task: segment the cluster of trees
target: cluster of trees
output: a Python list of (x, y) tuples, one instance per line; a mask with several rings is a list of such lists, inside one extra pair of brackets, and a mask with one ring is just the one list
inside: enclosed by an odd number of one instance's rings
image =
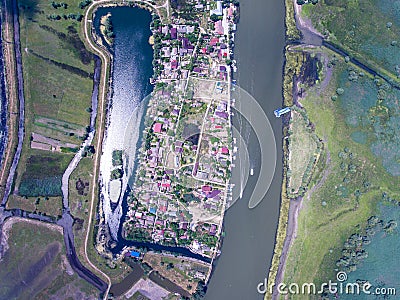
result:
[(121, 150), (113, 150), (112, 155), (112, 165), (115, 166), (119, 166), (123, 164), (122, 157), (123, 151)]
[(318, 0), (298, 0), (296, 1), (298, 5), (302, 5), (310, 3), (314, 5), (316, 5), (318, 2)]
[(170, 2), (171, 4), (172, 9), (173, 7), (173, 11), (172, 15), (176, 18), (181, 18), (187, 20), (192, 21), (196, 20), (196, 9), (194, 8), (194, 4), (188, 2), (184, 0), (173, 0)]
[(90, 156), (94, 154), (95, 153), (95, 149), (94, 146), (90, 145), (91, 146), (86, 146), (84, 147), (84, 151), (82, 155), (84, 157)]
[(217, 14), (212, 14), (210, 17), (211, 21), (215, 22), (223, 19), (223, 17), (221, 16), (215, 15)]
[(127, 239), (133, 240), (141, 242), (145, 242), (150, 240), (151, 238), (150, 234), (147, 230), (140, 228), (129, 228), (131, 229), (127, 229)]
[(367, 225), (363, 233), (359, 234), (352, 234), (346, 241), (342, 250), (342, 256), (336, 263), (336, 265), (346, 272), (351, 272), (356, 270), (358, 264), (364, 259), (368, 257), (368, 253), (363, 247), (371, 243), (371, 237), (376, 234), (376, 231), (383, 230), (387, 233), (392, 233), (397, 226), (397, 222), (393, 220), (389, 220), (386, 224), (376, 216), (371, 216), (367, 221)]
[(117, 168), (111, 171), (111, 179), (114, 180), (122, 178), (123, 174), (123, 170), (121, 168)]
[(107, 16), (104, 26), (105, 26), (104, 33), (106, 37), (112, 40), (115, 36), (113, 29), (113, 25), (111, 20), (111, 16)]
[(61, 8), (59, 7), (64, 7), (62, 8), (66, 9), (68, 8), (68, 4), (63, 2), (58, 2), (52, 1), (51, 4), (52, 7), (56, 9)]
[(90, 5), (92, 2), (92, 0), (84, 0), (80, 2), (78, 6), (80, 9), (83, 9)]
[(204, 281), (199, 281), (197, 286), (195, 294), (192, 295), (192, 299), (199, 300), (204, 298), (207, 290), (207, 286), (206, 286)]
[(146, 151), (150, 149), (152, 140), (153, 140), (154, 134), (154, 132), (152, 128), (153, 125), (152, 124), (146, 136), (145, 143), (145, 149)]
[(50, 14), (46, 17), (50, 20), (62, 20), (60, 19), (69, 20), (67, 19), (75, 20), (79, 22), (83, 19), (83, 15), (79, 13), (75, 14), (73, 13), (69, 13), (71, 14), (64, 14), (60, 15), (56, 14)]
[(203, 244), (205, 244), (211, 248), (211, 247), (215, 247), (218, 241), (218, 238), (215, 236), (207, 234), (203, 234), (197, 239)]
[(362, 247), (370, 243), (370, 239), (367, 235), (353, 234), (348, 238), (344, 244), (344, 248), (342, 250), (342, 257), (336, 262), (336, 266), (340, 267), (343, 271), (347, 272), (352, 272), (356, 270), (359, 262), (368, 257), (368, 252)]

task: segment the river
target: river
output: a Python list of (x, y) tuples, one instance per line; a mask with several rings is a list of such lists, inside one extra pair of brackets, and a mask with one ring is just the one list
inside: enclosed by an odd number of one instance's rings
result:
[[(285, 43), (284, 22), (285, 10), (284, 1), (240, 0), (240, 20), (235, 38), (235, 48), (234, 55), (238, 65), (238, 71), (234, 74), (240, 87), (248, 91), (259, 103), (268, 117), (274, 131), (278, 156), (275, 175), (271, 187), (261, 203), (255, 209), (249, 209), (247, 204), (257, 176), (251, 176), (241, 199), (230, 208), (225, 215), (224, 224), (226, 234), (221, 251), (222, 253), (218, 260), (209, 284), (206, 299), (212, 300), (221, 299), (260, 299), (264, 297), (257, 292), (257, 284), (264, 281), (268, 274), (273, 253), (276, 231), (278, 222), (282, 177), (282, 120), (274, 117), (273, 110), (282, 105), (282, 88), (283, 52)], [(251, 160), (260, 161), (260, 154), (258, 150), (258, 141), (251, 135), (248, 149)], [(258, 173), (259, 165), (255, 164), (254, 174)]]

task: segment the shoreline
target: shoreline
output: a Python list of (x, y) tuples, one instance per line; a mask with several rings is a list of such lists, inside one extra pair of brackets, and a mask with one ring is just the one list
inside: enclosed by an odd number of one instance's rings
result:
[[(284, 161), (282, 193), (282, 199), (281, 206), (287, 210), (283, 216), (280, 212), (277, 234), (277, 239), (275, 243), (273, 262), (272, 266), (275, 264), (276, 269), (271, 269), (269, 274), (267, 290), (265, 295), (265, 299), (279, 299), (279, 295), (275, 287), (283, 282), (285, 270), (289, 252), (293, 243), (297, 236), (298, 222), (298, 217), (303, 207), (303, 201), (305, 201), (305, 196), (298, 196), (292, 199), (289, 198), (286, 193), (286, 185), (288, 166), (289, 151), (287, 141), (284, 145)], [(301, 18), (301, 5), (297, 5), (296, 0), (290, 0), (285, 4), (292, 3), (294, 7), (293, 16), (290, 16), (287, 12), (285, 23), (293, 22), (292, 18), (295, 20), (296, 28), (302, 37), (297, 41), (305, 45), (322, 46), (324, 38), (322, 34), (317, 31), (312, 25), (310, 20)], [(288, 106), (294, 105), (299, 106), (297, 91), (299, 80), (293, 80), (284, 84), (283, 88), (284, 98), (284, 103)], [(287, 55), (291, 50), (291, 42), (288, 38), (285, 50), (285, 61), (283, 78), (291, 75), (286, 73), (286, 64), (288, 64)], [(284, 132), (288, 130), (288, 124), (284, 124), (283, 127)], [(285, 235), (283, 244), (278, 238), (283, 235)], [(324, 83), (331, 77), (328, 72), (328, 76), (323, 79)], [(310, 191), (314, 191), (315, 185)], [(285, 210), (281, 208), (281, 213)], [(281, 228), (281, 222), (284, 223)]]
[[(275, 287), (283, 281), (286, 263), (291, 246), (296, 237), (298, 224), (298, 216), (302, 207), (303, 197), (297, 197), (293, 199), (288, 198), (286, 189), (289, 151), (287, 139), (284, 139), (283, 146), (283, 164), (282, 185), (280, 210), (273, 255), (271, 265), (268, 274), (268, 279), (264, 287), (266, 290), (264, 297), (267, 300), (280, 298)], [(282, 86), (283, 105), (288, 106), (295, 105), (296, 101), (295, 96), (293, 92), (297, 83), (292, 80), (286, 83), (284, 78), (289, 76), (287, 68), (288, 61), (287, 58), (287, 52), (290, 51), (290, 43), (298, 41), (305, 41), (304, 28), (311, 31), (306, 24), (301, 23), (301, 18), (300, 14), (301, 9), (295, 0), (289, 0), (285, 2), (285, 8), (286, 46), (284, 50), (284, 63), (282, 68), (283, 88)], [(293, 24), (293, 20), (297, 31), (300, 35), (296, 41), (297, 35), (289, 31), (288, 24)], [(285, 138), (289, 127), (288, 123), (284, 122), (282, 128)], [(293, 10), (287, 6), (293, 4)], [(291, 93), (287, 94), (288, 90)]]
[(14, 138), (18, 135), (18, 124), (17, 126), (18, 118), (18, 109), (17, 84), (16, 80), (13, 78), (17, 78), (16, 71), (16, 67), (14, 43), (13, 16), (6, 7), (10, 5), (9, 0), (5, 0), (2, 6), (4, 9), (1, 20), (2, 24), (1, 29), (3, 42), (2, 47), (3, 52), (4, 78), (6, 85), (5, 89), (6, 99), (6, 108), (7, 112), (6, 121), (7, 131), (6, 143), (4, 149), (4, 155), (2, 158), (2, 170), (0, 176), (1, 189), (0, 190), (1, 199), (3, 199), (7, 179), (9, 175), (12, 162), (17, 146), (17, 139)]

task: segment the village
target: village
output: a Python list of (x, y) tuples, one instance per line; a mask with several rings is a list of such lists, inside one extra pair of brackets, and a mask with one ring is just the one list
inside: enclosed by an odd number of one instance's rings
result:
[[(232, 59), (234, 32), (236, 28), (238, 9), (231, 1), (194, 1), (190, 22), (177, 14), (172, 19), (170, 24), (163, 24), (156, 18), (152, 22), (154, 57), (153, 65), (155, 72), (153, 80), (156, 86), (149, 104), (145, 121), (146, 126), (134, 186), (128, 198), (128, 211), (123, 228), (123, 235), (126, 239), (155, 243), (168, 246), (185, 247), (194, 253), (213, 259), (218, 256), (222, 233), (222, 225), (226, 201), (229, 196), (229, 182), (232, 165), (232, 145), (230, 111), (231, 72), (235, 67)], [(207, 22), (201, 21), (207, 18)]]

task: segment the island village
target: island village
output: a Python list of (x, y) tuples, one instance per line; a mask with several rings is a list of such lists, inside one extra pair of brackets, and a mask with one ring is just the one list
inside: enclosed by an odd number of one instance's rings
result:
[[(126, 247), (116, 259), (131, 259), (151, 268), (183, 289), (182, 295), (193, 295), (199, 282), (206, 284), (211, 274), (213, 260), (219, 255), (223, 230), (222, 226), (226, 203), (230, 196), (230, 177), (234, 158), (231, 129), (231, 105), (230, 92), (233, 87), (231, 76), (236, 69), (233, 57), (234, 36), (239, 15), (238, 1), (216, 1), (192, 0), (180, 5), (178, 1), (171, 1), (172, 15), (167, 23), (160, 15), (154, 14), (151, 25), (152, 35), (149, 40), (154, 50), (153, 68), (155, 73), (151, 80), (155, 87), (148, 104), (145, 120), (145, 127), (133, 185), (127, 198), (128, 211), (123, 224), (122, 235), (126, 240), (163, 245), (171, 248), (188, 250), (196, 256), (183, 260), (179, 252), (154, 251), (141, 247)], [(120, 186), (124, 171), (124, 150), (114, 149), (112, 157), (111, 185)], [(107, 241), (99, 232), (97, 248), (101, 250)], [(175, 256), (175, 262), (170, 261)]]

